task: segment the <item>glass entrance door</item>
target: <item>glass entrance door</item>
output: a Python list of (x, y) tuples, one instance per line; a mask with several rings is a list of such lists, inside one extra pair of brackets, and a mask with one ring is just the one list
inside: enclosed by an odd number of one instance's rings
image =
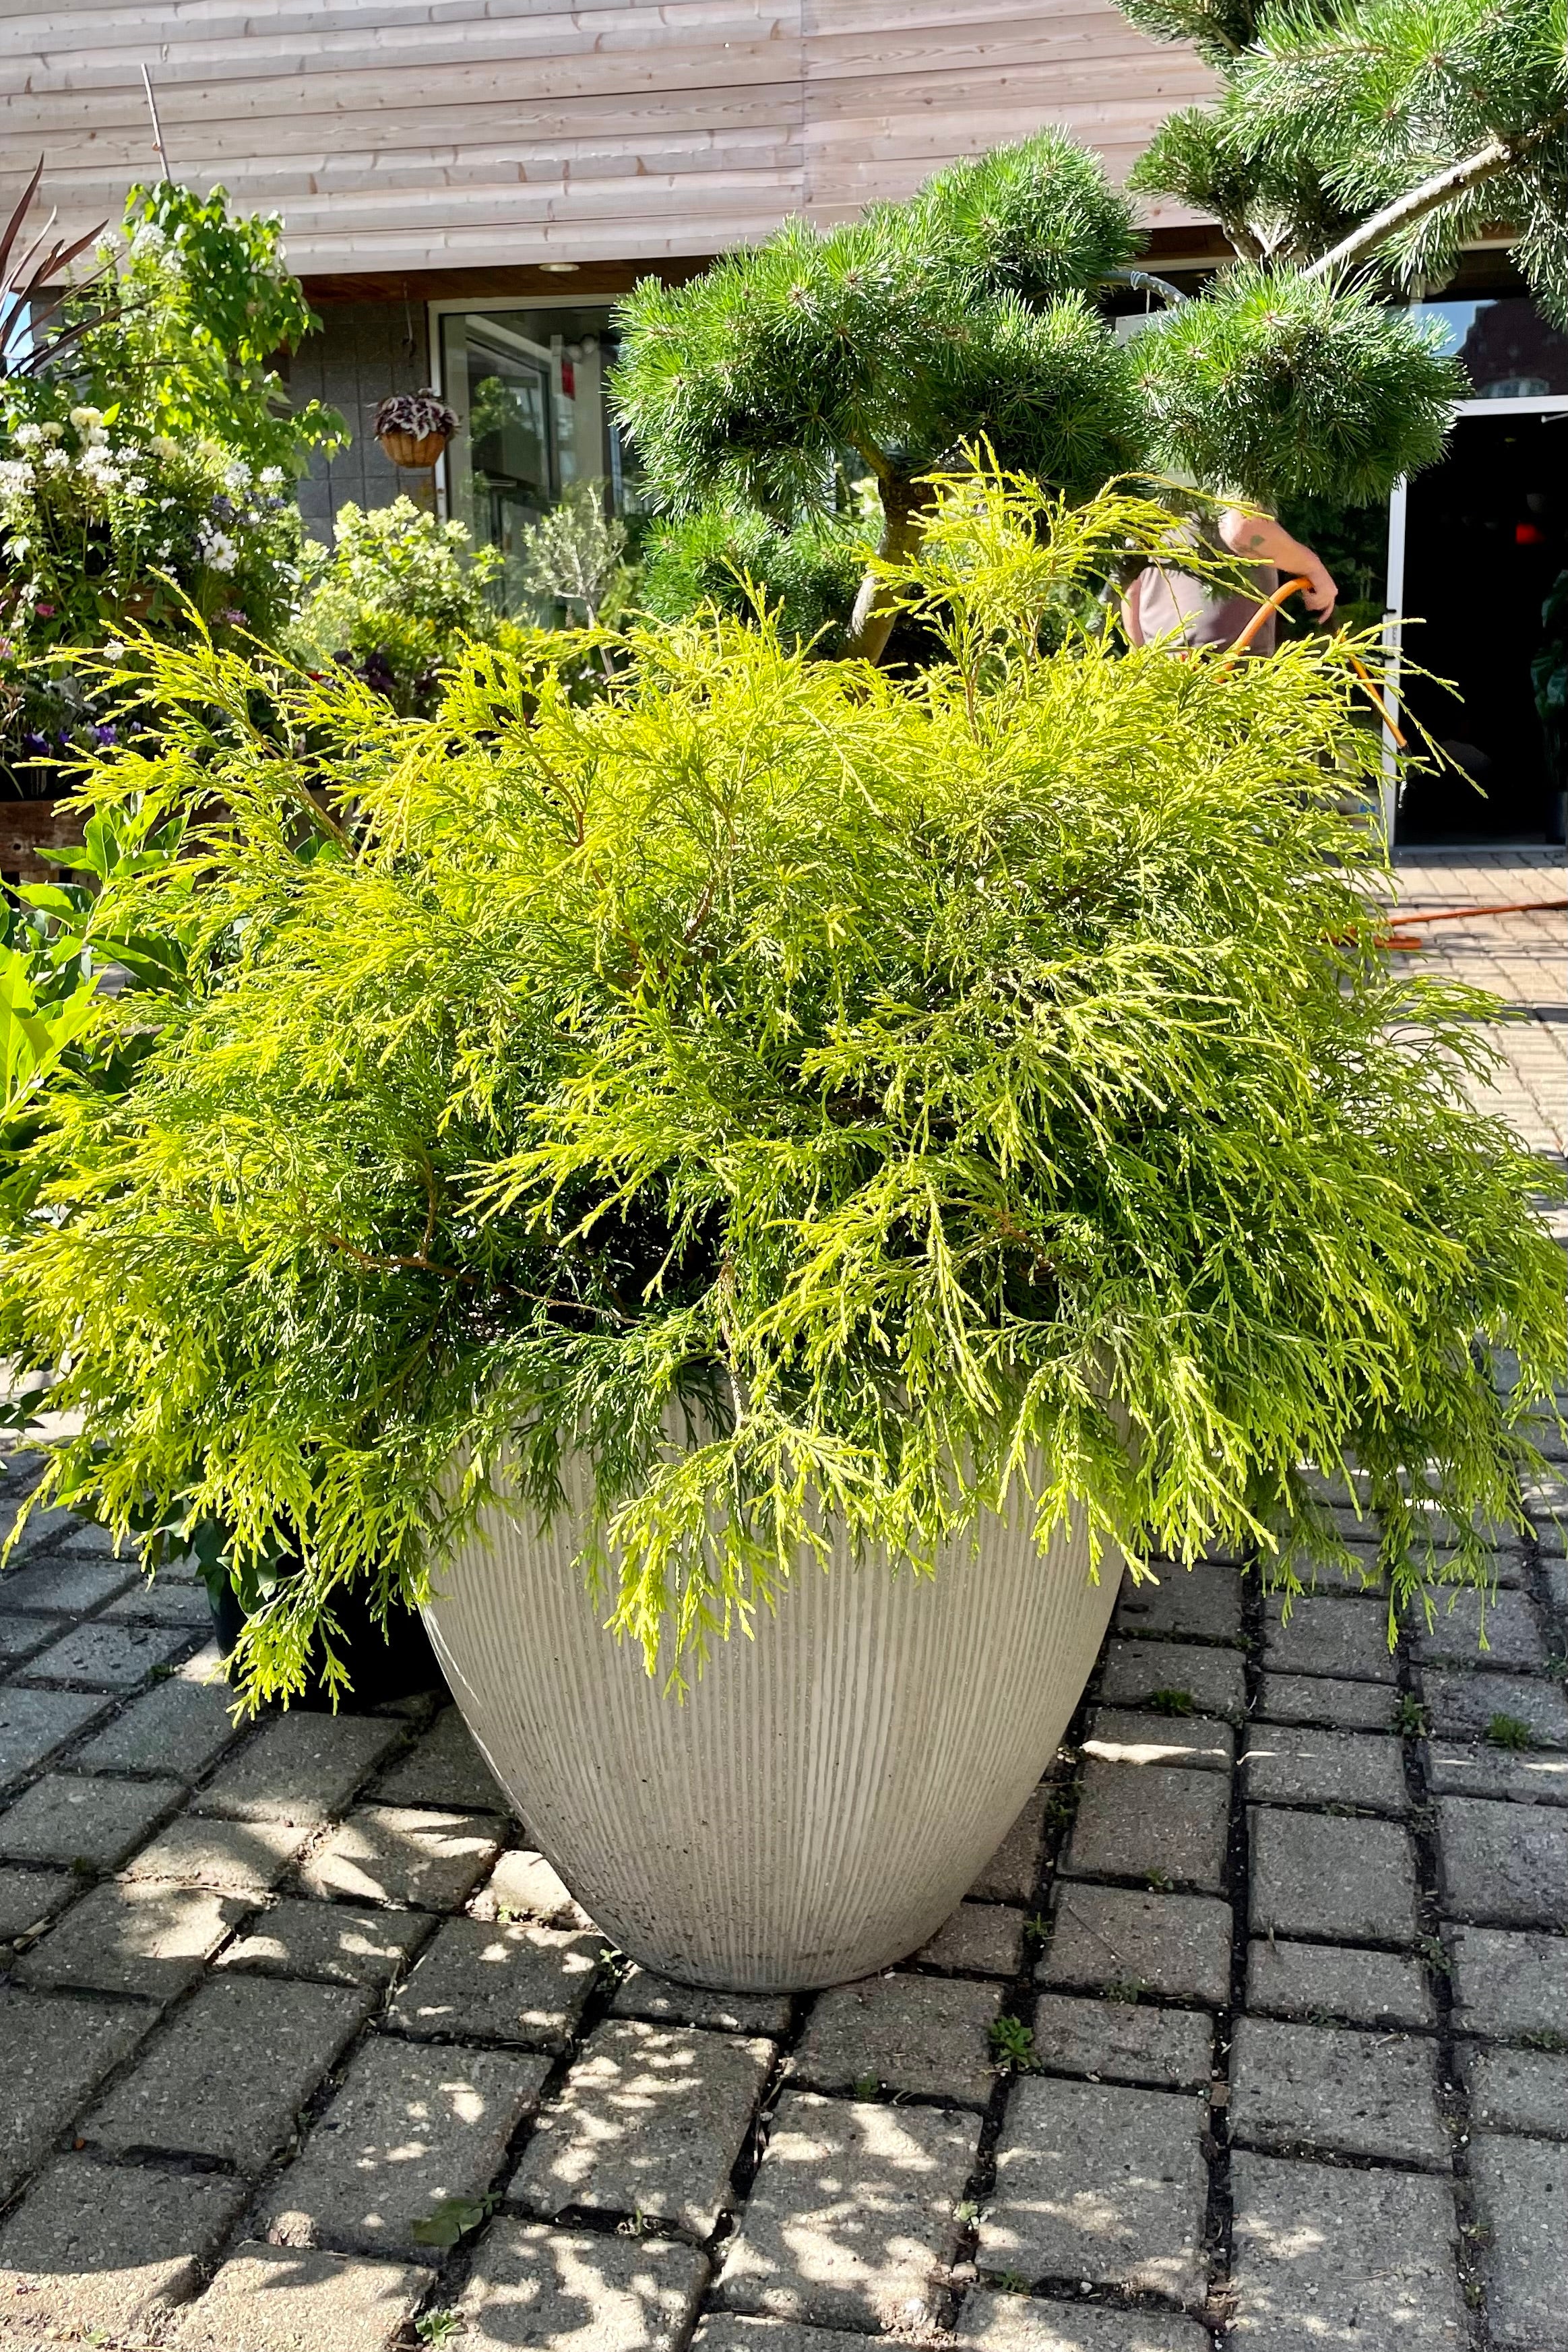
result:
[(476, 544), (497, 547), (506, 561), (497, 588), (506, 610), (525, 611), (530, 601), (516, 572), (521, 534), (578, 481), (599, 481), (611, 506), (622, 504), (620, 449), (605, 401), (605, 377), (612, 352), (608, 306), (504, 306), (440, 312), (441, 390), (459, 421), (445, 457), (447, 511), (466, 525)]

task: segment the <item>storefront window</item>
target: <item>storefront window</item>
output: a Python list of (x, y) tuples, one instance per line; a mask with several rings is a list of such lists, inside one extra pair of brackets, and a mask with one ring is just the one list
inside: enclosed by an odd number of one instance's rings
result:
[(446, 454), (448, 511), (466, 525), (476, 544), (496, 546), (507, 561), (497, 586), (507, 610), (523, 610), (530, 602), (516, 572), (521, 533), (578, 481), (598, 481), (616, 512), (628, 503), (620, 438), (607, 408), (606, 378), (615, 352), (608, 305), (529, 308), (492, 307), (441, 316), (442, 394), (457, 414), (458, 428)]
[(1416, 306), (1418, 318), (1437, 320), (1443, 328), (1443, 348), (1458, 358), (1470, 378), (1477, 399), (1532, 398), (1568, 395), (1568, 337), (1550, 324), (1527, 297), (1508, 297), (1493, 299), (1435, 301)]

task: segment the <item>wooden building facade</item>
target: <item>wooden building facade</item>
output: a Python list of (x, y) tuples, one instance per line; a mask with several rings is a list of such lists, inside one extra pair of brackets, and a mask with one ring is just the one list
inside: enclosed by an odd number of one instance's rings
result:
[[(530, 457), (515, 431), (518, 516), (583, 466), (612, 468), (615, 448), (566, 412), (565, 383), (601, 388), (610, 301), (645, 272), (679, 277), (797, 213), (826, 224), (909, 192), (936, 165), (1055, 121), (1098, 148), (1121, 175), (1167, 110), (1203, 94), (1210, 79), (1193, 54), (1143, 38), (1108, 0), (15, 0), (0, 16), (0, 194), (47, 157), (46, 197), (71, 230), (118, 219), (128, 186), (158, 172), (152, 105), (172, 174), (204, 190), (221, 182), (239, 207), (280, 212), (291, 260), (321, 313), (325, 330), (295, 361), (295, 384), (342, 411), (354, 437), (302, 490), (302, 507), (319, 530), (346, 499), (379, 504), (400, 486), (368, 427), (382, 394), (458, 372), (459, 407), (474, 370), (497, 366), (537, 444)], [(472, 509), (470, 452), (457, 448), (444, 487), (460, 512)], [(472, 370), (454, 310), (466, 303), (482, 318)]]
[(1166, 111), (1205, 92), (1209, 78), (1192, 54), (1145, 40), (1107, 0), (14, 0), (0, 15), (0, 166), (8, 180), (47, 154), (51, 199), (70, 224), (116, 216), (127, 184), (156, 171), (142, 73), (150, 76), (173, 175), (194, 184), (221, 181), (242, 205), (283, 213), (294, 267), (320, 290), (428, 294), (457, 271), (486, 278), (545, 263), (676, 263), (762, 236), (789, 213), (836, 221), (874, 198), (905, 195), (936, 164), (1055, 121), (1100, 149), (1121, 173)]

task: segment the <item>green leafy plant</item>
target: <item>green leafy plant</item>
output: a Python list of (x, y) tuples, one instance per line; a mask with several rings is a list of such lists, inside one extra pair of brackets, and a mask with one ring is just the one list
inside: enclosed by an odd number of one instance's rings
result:
[(444, 2347), (455, 2343), (466, 2331), (466, 2324), (459, 2311), (451, 2307), (443, 2307), (423, 2314), (414, 2321), (414, 2335), (420, 2343), (433, 2347)]
[[(272, 363), (316, 322), (283, 260), (277, 218), (231, 217), (221, 190), (205, 198), (165, 182), (131, 194), (122, 239), (103, 246), (95, 272), (38, 310), (40, 331), (27, 364), (0, 371), (0, 756), (12, 791), (35, 795), (58, 787), (62, 762), (99, 743), (111, 719), (106, 703), (89, 690), (74, 653), (138, 634), (277, 636), (298, 595), (301, 530), (291, 488), (314, 450), (336, 445), (342, 421), (313, 403), (292, 410)], [(0, 275), (26, 265), (0, 237)], [(69, 253), (43, 257), (61, 271)]]
[(1408, 1693), (1401, 1693), (1396, 1701), (1395, 1710), (1395, 1729), (1402, 1735), (1423, 1738), (1428, 1737), (1430, 1726), (1429, 1709), (1423, 1702)]
[(276, 371), (275, 362), (319, 324), (285, 259), (279, 215), (231, 215), (225, 192), (216, 186), (204, 197), (172, 181), (131, 189), (120, 238), (110, 253), (118, 278), (112, 315), (85, 330), (79, 346), (84, 365), (100, 397), (111, 390), (145, 427), (179, 442), (213, 441), (258, 473), (276, 467), (287, 478), (304, 471), (312, 449), (338, 446), (347, 436), (340, 415), (313, 401), (295, 404)]
[[(141, 631), (275, 634), (286, 619), (298, 587), (301, 526), (279, 467), (254, 474), (247, 462), (210, 441), (180, 444), (161, 434), (142, 435), (106, 411), (78, 404), (64, 414), (59, 392), (60, 415), (29, 415), (10, 423), (11, 456), (0, 461), (0, 537), (9, 573), (0, 590), (1, 749), (12, 768), (46, 771), (101, 742), (109, 708), (88, 692), (73, 650)], [(47, 406), (34, 392), (29, 405)]]
[(1535, 1746), (1534, 1736), (1528, 1723), (1503, 1711), (1498, 1711), (1491, 1716), (1488, 1723), (1485, 1736), (1489, 1743), (1497, 1748), (1521, 1752)]
[(1006, 2074), (1034, 2071), (1039, 2063), (1035, 2054), (1033, 2031), (1014, 2016), (1003, 2015), (994, 2020), (988, 2031), (989, 2047), (998, 2072)]
[[(937, 635), (944, 657), (915, 678), (808, 659), (765, 623), (632, 627), (602, 696), (580, 707), (547, 658), (476, 648), (425, 721), (344, 675), (276, 679), (218, 646), (149, 648), (165, 731), (145, 749), (104, 748), (92, 797), (188, 822), (181, 858), (124, 884), (139, 927), (184, 926), (185, 961), (126, 1090), (60, 1094), (27, 1158), (39, 1207), (8, 1250), (0, 1345), (70, 1416), (41, 1487), (120, 1529), (177, 1508), (222, 1519), (241, 1559), (290, 1548), (302, 1566), (247, 1624), (238, 1662), (253, 1696), (291, 1689), (345, 1580), (415, 1596), (492, 1492), (538, 1513), (581, 1507), (606, 1620), (675, 1677), (779, 1592), (831, 1520), (921, 1570), (1008, 1493), (1031, 1496), (1042, 1535), (1078, 1510), (1096, 1541), (1189, 1560), (1215, 1540), (1260, 1547), (1281, 1575), (1321, 1540), (1304, 1465), (1361, 1465), (1396, 1609), (1433, 1580), (1487, 1582), (1479, 1525), (1520, 1518), (1526, 1424), (1565, 1360), (1563, 1262), (1534, 1206), (1551, 1177), (1464, 1093), (1487, 999), (1385, 963), (1376, 856), (1339, 808), (1343, 767), (1374, 769), (1348, 650), (1308, 641), (1251, 665), (1125, 652), (1088, 633), (1041, 656), (1046, 619), (1113, 548), (1158, 546), (1169, 517), (1127, 498), (1044, 509), (1029, 485), (967, 473), (941, 492), (914, 564), (878, 582)], [(1474, 1334), (1516, 1351), (1520, 1381), (1500, 1396), (1470, 1346)], [(1429, 1500), (1459, 1531), (1452, 1550), (1431, 1550)]]
[(477, 2197), (450, 2196), (439, 2200), (430, 2215), (417, 2220), (411, 2225), (410, 2235), (415, 2243), (448, 2250), (455, 2246), (491, 2215), (499, 2200), (495, 2192)]
[(616, 617), (617, 590), (622, 583), (627, 536), (624, 524), (606, 511), (606, 484), (597, 479), (574, 483), (555, 507), (522, 534), (517, 573), (521, 585), (549, 607), (551, 619), (559, 606), (571, 624), (592, 629)]
[(1191, 1693), (1184, 1689), (1159, 1687), (1149, 1694), (1145, 1704), (1152, 1712), (1172, 1717), (1190, 1717), (1195, 1712), (1195, 1701)]
[(495, 637), (500, 618), (484, 593), (503, 562), (495, 549), (470, 551), (468, 531), (458, 520), (442, 521), (402, 495), (387, 508), (365, 510), (350, 502), (337, 509), (332, 549), (311, 543), (307, 551), (305, 588), (299, 614), (283, 638), (286, 651), (308, 667), (348, 667), (402, 713), (428, 710), (444, 675), (471, 644)]

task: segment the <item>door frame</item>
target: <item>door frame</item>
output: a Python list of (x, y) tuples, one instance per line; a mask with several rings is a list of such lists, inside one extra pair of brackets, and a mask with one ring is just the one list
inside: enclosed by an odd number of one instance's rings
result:
[[(1394, 486), (1389, 503), (1385, 614), (1383, 625), (1385, 698), (1391, 719), (1397, 726), (1400, 714), (1401, 633), (1405, 616), (1407, 480), (1402, 476)], [(1568, 423), (1568, 394), (1542, 394), (1525, 397), (1474, 398), (1454, 404), (1451, 417), (1559, 416)], [(1381, 796), (1381, 820), (1385, 849), (1395, 848), (1397, 812), (1398, 750), (1388, 726), (1383, 729), (1383, 778)]]
[[(587, 294), (564, 289), (549, 294), (505, 295), (487, 300), (481, 297), (456, 297), (430, 299), (424, 304), (429, 380), (437, 395), (442, 394), (444, 357), (442, 321), (448, 315), (473, 312), (495, 313), (602, 308), (608, 312), (620, 296)], [(434, 470), (435, 509), (439, 520), (449, 520), (450, 507), (447, 456), (444, 451)]]

